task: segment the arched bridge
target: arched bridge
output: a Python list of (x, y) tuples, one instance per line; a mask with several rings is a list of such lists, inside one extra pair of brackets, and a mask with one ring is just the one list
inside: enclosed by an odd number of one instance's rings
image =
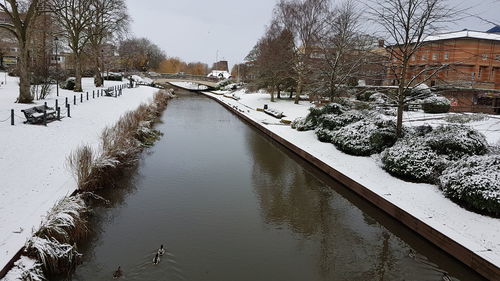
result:
[[(200, 76), (187, 74), (160, 74), (156, 76), (150, 76), (151, 80), (152, 78), (156, 84), (169, 84), (173, 85), (177, 87), (188, 89), (194, 91), (211, 90), (216, 88), (217, 84), (220, 80), (216, 78), (212, 78), (204, 76)], [(188, 85), (189, 82), (192, 86)]]

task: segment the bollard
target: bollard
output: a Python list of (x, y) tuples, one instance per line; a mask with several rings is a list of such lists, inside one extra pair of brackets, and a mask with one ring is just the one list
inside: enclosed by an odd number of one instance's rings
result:
[(90, 93), (86, 92), (86, 99), (88, 102), (89, 98), (89, 94)]
[(47, 102), (44, 102), (44, 105), (46, 109), (47, 107)]
[(66, 97), (65, 100), (65, 107), (69, 106), (68, 105), (68, 97)]
[(56, 107), (57, 111), (57, 119), (60, 120), (61, 119), (60, 116), (60, 107)]
[(93, 100), (95, 97), (95, 90), (93, 90), (92, 95)]
[(76, 105), (76, 95), (74, 95), (74, 105)]
[(117, 98), (118, 92), (117, 94), (116, 88), (116, 86), (114, 90), (115, 98)]
[(83, 93), (81, 93), (80, 99), (80, 103), (83, 103)]
[(70, 104), (68, 104), (67, 109), (67, 117), (71, 117), (70, 110)]
[(57, 109), (59, 107), (58, 104), (58, 99), (56, 99), (55, 102), (55, 108)]
[(46, 111), (44, 108), (43, 115), (43, 122), (46, 127), (47, 125), (47, 116)]
[(11, 125), (14, 126), (15, 125), (14, 120), (14, 109), (11, 109)]

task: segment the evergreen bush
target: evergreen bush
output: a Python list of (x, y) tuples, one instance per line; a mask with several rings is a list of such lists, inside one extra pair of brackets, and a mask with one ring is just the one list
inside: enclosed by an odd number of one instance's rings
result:
[(435, 97), (430, 97), (423, 100), (421, 103), (422, 108), (425, 113), (446, 113), (450, 111), (451, 105), (450, 101), (447, 98), (439, 96), (433, 96)]
[(435, 129), (427, 135), (426, 142), (436, 153), (449, 156), (452, 159), (457, 159), (467, 155), (485, 155), (488, 151), (488, 144), (484, 135), (470, 127), (457, 125), (444, 125), (446, 126), (441, 126)]
[(498, 217), (500, 213), (500, 155), (494, 155), (492, 156), (475, 156), (464, 158), (445, 170), (439, 180), (439, 185), (446, 196), (466, 208)]

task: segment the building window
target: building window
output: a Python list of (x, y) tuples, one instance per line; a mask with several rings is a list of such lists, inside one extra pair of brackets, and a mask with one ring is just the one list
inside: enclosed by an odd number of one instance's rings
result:
[(423, 54), (421, 58), (424, 62), (425, 61), (428, 59), (428, 56), (424, 54), (424, 56)]
[(432, 56), (432, 60), (434, 61), (438, 59), (438, 55), (435, 53), (433, 53)]
[(449, 53), (447, 52), (445, 53), (444, 54), (444, 59), (447, 60), (449, 59)]
[(416, 56), (414, 55), (412, 55), (411, 58), (412, 61), (416, 61)]
[(487, 54), (483, 54), (482, 57), (483, 60), (487, 60), (488, 59), (488, 55)]
[(499, 61), (500, 61), (500, 54), (497, 54), (495, 57), (496, 60)]

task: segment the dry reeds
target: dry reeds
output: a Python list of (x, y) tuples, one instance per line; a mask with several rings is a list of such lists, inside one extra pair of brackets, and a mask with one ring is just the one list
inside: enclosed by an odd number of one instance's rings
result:
[(73, 171), (78, 183), (78, 189), (82, 191), (93, 191), (111, 185), (114, 177), (119, 174), (121, 169), (133, 167), (139, 161), (140, 155), (144, 148), (152, 145), (161, 136), (161, 132), (157, 131), (153, 127), (158, 118), (165, 109), (169, 99), (173, 97), (172, 91), (159, 91), (154, 96), (152, 101), (148, 104), (141, 104), (135, 111), (126, 112), (114, 126), (105, 128), (101, 135), (101, 147), (100, 151), (96, 151), (88, 146), (82, 146), (72, 153), (68, 158), (68, 162), (69, 166)]

